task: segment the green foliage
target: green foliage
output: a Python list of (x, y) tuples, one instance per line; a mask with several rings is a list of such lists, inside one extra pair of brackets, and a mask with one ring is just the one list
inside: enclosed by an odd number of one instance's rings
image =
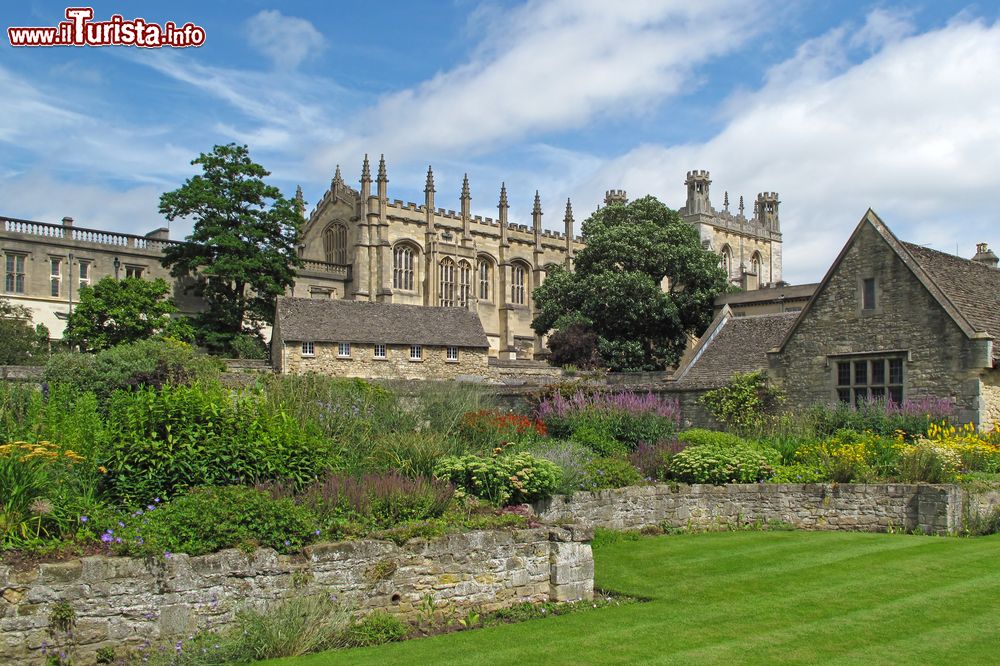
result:
[(19, 305), (14, 305), (5, 297), (0, 296), (0, 340), (4, 341), (0, 348), (0, 365), (35, 365), (43, 363), (48, 353), (48, 329), (40, 323), (37, 327), (32, 327), (32, 313), (30, 308)]
[(233, 392), (216, 383), (199, 383), (191, 386), (164, 386), (158, 391), (148, 388), (129, 393), (117, 393), (111, 399), (107, 418), (108, 448), (105, 454), (113, 495), (126, 503), (147, 502), (153, 497), (169, 497), (190, 487), (204, 485), (250, 484), (268, 480), (286, 480), (298, 485), (306, 484), (334, 462), (329, 448), (317, 433), (299, 424), (291, 415), (276, 407), (258, 390)]
[(773, 483), (793, 483), (797, 484), (806, 483), (821, 483), (829, 480), (825, 469), (818, 466), (802, 463), (794, 463), (775, 467), (774, 475), (768, 480)]
[(397, 431), (374, 434), (370, 441), (366, 456), (363, 447), (357, 450), (358, 455), (345, 465), (350, 472), (361, 473), (396, 472), (410, 478), (428, 477), (433, 476), (434, 467), (441, 458), (452, 455), (459, 455), (466, 452), (466, 447), (459, 439), (446, 436), (434, 430), (423, 430), (419, 431)]
[(237, 335), (233, 338), (229, 348), (230, 352), (234, 358), (264, 360), (269, 358), (269, 352), (267, 346), (264, 342), (259, 333), (252, 333), (248, 332)]
[(162, 334), (190, 334), (190, 328), (186, 322), (172, 323), (170, 315), (178, 310), (167, 297), (171, 287), (162, 277), (151, 281), (137, 278), (127, 278), (119, 280), (109, 276), (102, 279), (92, 286), (81, 286), (79, 296), (80, 300), (69, 317), (64, 335), (66, 341), (84, 351), (100, 351), (117, 345), (150, 338)]
[(395, 616), (383, 611), (375, 611), (367, 615), (348, 630), (346, 637), (347, 646), (356, 647), (361, 647), (377, 645), (398, 641), (405, 639), (409, 632), (408, 626)]
[[(702, 247), (696, 231), (681, 221), (677, 214), (652, 197), (648, 196), (625, 205), (616, 204), (600, 208), (583, 223), (583, 234), (588, 246), (578, 254), (573, 274), (561, 269), (553, 270), (532, 295), (539, 311), (531, 325), (538, 334), (582, 322), (597, 335), (597, 348), (606, 365), (613, 370), (639, 370), (662, 369), (676, 363), (690, 334), (699, 334), (710, 321), (715, 296), (725, 288), (725, 277), (716, 257)], [(665, 277), (669, 279), (669, 287), (665, 292), (660, 285)]]
[(171, 339), (149, 339), (121, 345), (93, 354), (62, 353), (52, 355), (46, 367), (44, 378), (49, 385), (66, 385), (78, 392), (93, 392), (103, 405), (116, 390), (128, 390), (143, 386), (160, 387), (169, 384), (182, 384), (218, 378), (224, 366), (219, 360), (197, 352), (189, 344)]
[(537, 457), (545, 459), (557, 465), (561, 471), (560, 481), (554, 492), (555, 494), (570, 495), (581, 489), (588, 478), (588, 465), (596, 456), (591, 448), (577, 442), (546, 439), (533, 445), (527, 450)]
[(604, 528), (596, 528), (594, 534), (591, 544), (593, 548), (598, 548), (622, 543), (639, 541), (642, 537), (640, 533), (636, 531), (613, 530)]
[(779, 390), (769, 385), (765, 374), (761, 370), (748, 373), (735, 373), (726, 386), (706, 392), (700, 399), (701, 403), (706, 406), (714, 417), (732, 431), (745, 435), (760, 432), (771, 418), (775, 416), (784, 398)]
[(567, 369), (571, 366), (576, 369), (591, 369), (603, 366), (603, 361), (598, 351), (598, 335), (589, 325), (583, 322), (576, 322), (559, 328), (549, 336), (547, 343), (550, 352), (549, 361), (554, 364)]
[(956, 451), (949, 449), (934, 441), (923, 439), (911, 446), (906, 447), (901, 451), (898, 464), (899, 476), (902, 481), (913, 483), (923, 482), (930, 483), (952, 483), (957, 479), (962, 463), (962, 459)]
[(850, 430), (857, 432), (870, 432), (880, 436), (892, 437), (901, 432), (906, 440), (912, 441), (926, 433), (932, 423), (950, 423), (955, 417), (953, 405), (947, 401), (928, 399), (921, 399), (913, 401), (906, 401), (901, 405), (888, 405), (883, 402), (868, 402), (855, 406), (840, 402), (835, 406), (818, 405), (812, 408), (809, 413), (816, 434), (821, 437), (832, 435), (839, 431)]
[(773, 460), (778, 457), (776, 451), (769, 455), (754, 445), (742, 443), (734, 446), (711, 444), (688, 447), (676, 454), (671, 460), (670, 473), (671, 478), (688, 483), (707, 483), (719, 485), (730, 483), (753, 483), (767, 479), (774, 473)]
[(528, 445), (546, 435), (546, 427), (540, 422), (519, 414), (507, 413), (494, 409), (488, 409), (465, 413), (459, 424), (459, 436), (470, 445), (471, 450), (489, 452), (496, 448), (511, 444)]
[(185, 553), (192, 556), (209, 553), (232, 547), (269, 547), (286, 554), (297, 552), (317, 538), (316, 518), (310, 510), (287, 498), (274, 499), (268, 492), (240, 486), (199, 487), (166, 503), (154, 501), (130, 514), (121, 522), (109, 528), (100, 536), (119, 554), (169, 557), (175, 553)]
[(178, 189), (161, 195), (159, 210), (167, 219), (194, 218), (194, 228), (186, 243), (165, 247), (163, 263), (175, 277), (196, 275), (199, 279), (195, 291), (207, 302), (208, 310), (196, 319), (199, 339), (213, 350), (229, 350), (234, 338), (244, 332), (246, 325), (252, 332), (262, 323), (273, 323), (275, 299), (294, 284), (295, 269), (303, 264), (297, 253), (301, 220), (295, 201), (284, 198), (277, 187), (267, 185), (263, 179), (271, 174), (250, 159), (248, 147), (231, 144), (215, 147), (211, 153), (203, 153), (191, 163), (202, 167), (203, 174), (191, 177)]
[(677, 439), (688, 444), (693, 446), (710, 445), (721, 447), (735, 447), (745, 444), (744, 440), (738, 436), (730, 433), (698, 428), (693, 428), (682, 432), (678, 435)]
[(474, 455), (455, 456), (443, 458), (435, 468), (435, 476), (449, 481), (465, 492), (497, 506), (530, 502), (551, 496), (560, 483), (561, 469), (547, 460), (537, 458), (528, 452), (485, 458)]
[(643, 479), (637, 470), (628, 460), (618, 457), (599, 457), (588, 463), (586, 480), (580, 485), (582, 489), (591, 491), (603, 489), (619, 488), (641, 484)]

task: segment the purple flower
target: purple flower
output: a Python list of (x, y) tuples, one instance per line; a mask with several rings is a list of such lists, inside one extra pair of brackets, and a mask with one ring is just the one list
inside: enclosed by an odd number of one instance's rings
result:
[(316, 529), (318, 530), (315, 530), (314, 534), (318, 536), (321, 534), (321, 530), (320, 529)]
[(116, 537), (115, 539), (115, 543), (122, 543), (122, 539), (120, 537)]
[(109, 543), (112, 541), (112, 537), (110, 531), (103, 534), (102, 534), (100, 538), (103, 543)]
[(155, 497), (157, 498), (154, 498), (154, 503), (160, 503), (160, 501), (161, 501), (159, 497)]
[(146, 506), (147, 510), (151, 511), (155, 509), (155, 505), (151, 504)]
[(84, 515), (83, 515), (79, 517), (79, 520), (81, 523), (85, 523), (89, 520), (88, 516)]
[(171, 556), (172, 555), (170, 551), (165, 551), (164, 554), (164, 558), (169, 559)]
[(285, 539), (284, 544), (286, 547), (290, 546), (290, 541)]
[(124, 522), (119, 521), (118, 524), (120, 528), (125, 528), (125, 526)]

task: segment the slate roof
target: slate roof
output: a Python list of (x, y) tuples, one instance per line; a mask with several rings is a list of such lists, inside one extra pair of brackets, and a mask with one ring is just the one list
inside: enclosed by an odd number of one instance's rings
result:
[(282, 341), (377, 343), (397, 345), (453, 346), (468, 348), (488, 348), (487, 338), (477, 313), (458, 307), (434, 307), (357, 301), (278, 297), (276, 309), (276, 326)]
[(977, 330), (986, 332), (994, 338), (994, 358), (1000, 359), (1000, 270), (980, 263), (906, 242), (900, 244), (911, 254), (916, 262), (958, 311)]
[(734, 373), (742, 373), (767, 369), (768, 364), (766, 352), (780, 343), (799, 314), (799, 312), (769, 314), (740, 317), (733, 316), (727, 305), (702, 337), (702, 341), (685, 360), (673, 376), (678, 388), (703, 389), (720, 387), (728, 383)]

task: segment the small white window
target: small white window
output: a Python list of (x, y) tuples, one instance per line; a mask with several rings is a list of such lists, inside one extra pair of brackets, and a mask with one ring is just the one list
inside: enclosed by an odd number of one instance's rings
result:
[(410, 345), (410, 361), (417, 361), (422, 360), (422, 345)]
[(90, 285), (90, 262), (81, 260), (79, 263), (79, 284), (80, 288)]
[(50, 258), (50, 295), (57, 298), (60, 294), (61, 272), (61, 260), (56, 258)]
[(446, 360), (454, 362), (458, 361), (458, 348), (456, 347), (448, 346), (446, 352)]
[(302, 342), (302, 356), (314, 356), (314, 342), (309, 341), (307, 342)]
[(344, 342), (340, 342), (338, 345), (338, 357), (345, 358), (349, 358), (351, 354), (351, 350), (350, 343)]
[(374, 344), (374, 353), (373, 355), (375, 359), (383, 359), (387, 358), (386, 349), (386, 344)]

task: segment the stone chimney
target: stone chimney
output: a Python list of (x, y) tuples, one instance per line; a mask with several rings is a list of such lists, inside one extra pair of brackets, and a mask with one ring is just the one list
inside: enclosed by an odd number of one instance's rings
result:
[(977, 252), (971, 260), (994, 268), (998, 268), (998, 264), (1000, 260), (994, 252), (988, 248), (988, 243), (977, 243)]

